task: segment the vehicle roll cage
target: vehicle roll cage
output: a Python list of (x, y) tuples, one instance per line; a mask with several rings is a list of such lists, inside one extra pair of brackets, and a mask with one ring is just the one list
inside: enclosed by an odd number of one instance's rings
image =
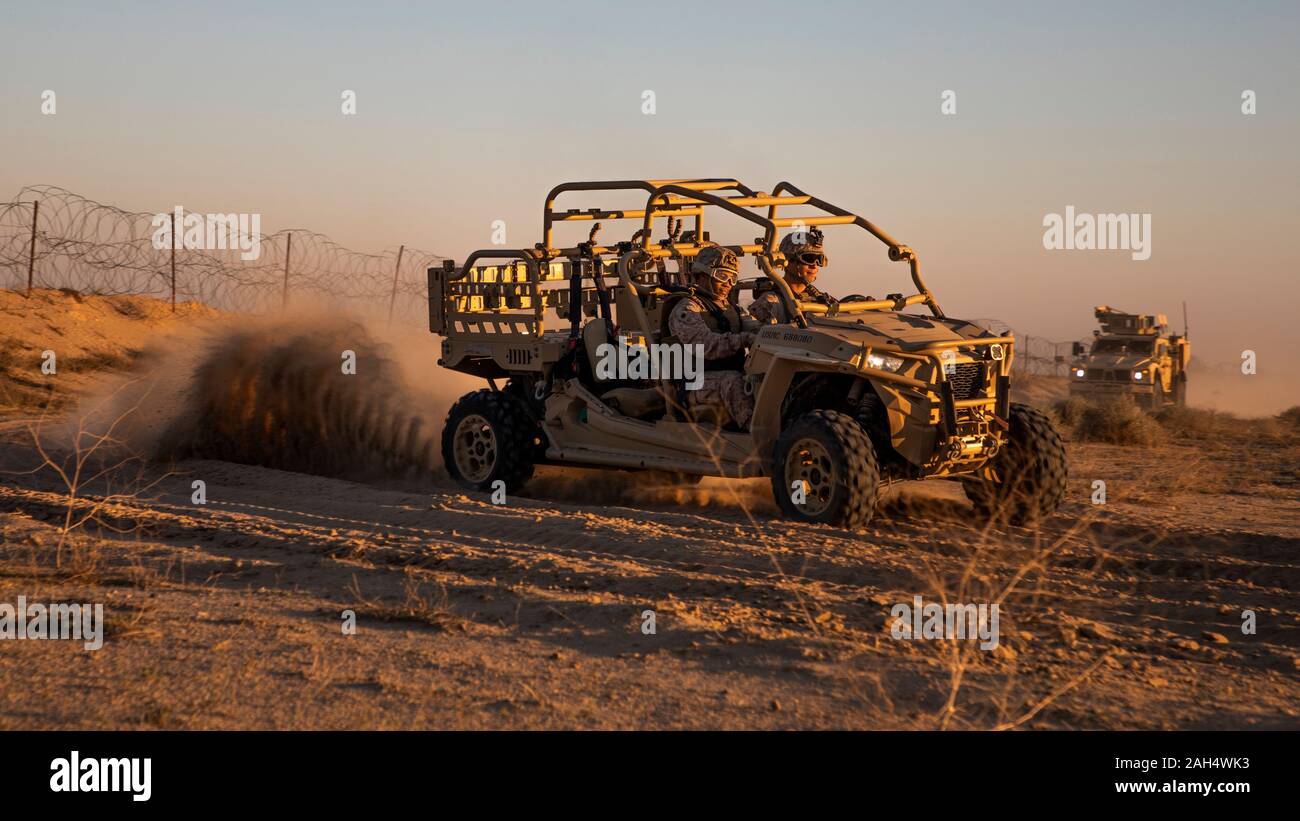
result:
[[(916, 253), (909, 247), (901, 244), (868, 220), (804, 192), (787, 182), (780, 182), (770, 194), (752, 189), (733, 178), (568, 182), (556, 186), (547, 194), (543, 214), (543, 239), (532, 248), (518, 250), (486, 249), (473, 252), (448, 280), (460, 279), (481, 259), (519, 259), (528, 263), (530, 283), (536, 288), (539, 265), (560, 258), (597, 261), (603, 255), (618, 255), (619, 283), (633, 293), (650, 294), (656, 287), (633, 282), (629, 269), (644, 270), (652, 262), (666, 258), (689, 259), (705, 248), (704, 218), (706, 206), (714, 206), (762, 227), (763, 235), (750, 244), (724, 246), (740, 256), (751, 255), (774, 286), (796, 324), (807, 327), (806, 314), (840, 314), (871, 310), (900, 310), (912, 304), (925, 304), (936, 318), (945, 316), (922, 278)], [(786, 261), (779, 251), (778, 228), (841, 225), (858, 225), (887, 246), (890, 261), (907, 261), (917, 293), (910, 296), (893, 295), (883, 300), (860, 300), (832, 305), (799, 301), (776, 270)], [(554, 247), (553, 230), (558, 221), (641, 220), (642, 225), (630, 241), (608, 246), (594, 244), (598, 226), (592, 230), (589, 241), (573, 247)], [(640, 190), (648, 192), (644, 209), (556, 209), (556, 200), (566, 192)], [(651, 239), (656, 218), (693, 218), (694, 238), (688, 242), (677, 242), (674, 237), (656, 243)], [(795, 217), (778, 217), (778, 208), (797, 205), (814, 207), (824, 213)], [(593, 273), (603, 270), (595, 264)], [(720, 192), (735, 192), (727, 197)]]

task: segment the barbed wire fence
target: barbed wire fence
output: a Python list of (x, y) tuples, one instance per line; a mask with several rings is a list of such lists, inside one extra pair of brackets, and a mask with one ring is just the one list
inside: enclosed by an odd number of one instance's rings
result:
[(155, 242), (159, 218), (169, 224), (176, 211), (134, 212), (103, 204), (56, 186), (25, 186), (14, 201), (0, 204), (0, 277), (5, 287), (25, 292), (29, 287), (73, 289), (81, 293), (111, 295), (148, 295), (164, 299), (195, 300), (223, 310), (252, 313), (279, 310), (299, 299), (320, 299), (389, 316), (399, 323), (427, 322), (426, 269), (441, 262), (441, 255), (405, 246), (368, 254), (344, 248), (323, 234), (291, 228), (253, 238), (260, 253), (246, 260), (240, 248), (222, 249), (187, 247), (184, 220), (176, 224), (176, 248), (170, 246), (170, 224), (166, 242)]
[(1014, 368), (1020, 373), (1048, 376), (1068, 376), (1068, 371), (1073, 358), (1073, 340), (1063, 342), (1050, 340), (1042, 337), (1016, 333), (1012, 327), (1001, 320), (991, 319), (972, 320), (978, 325), (998, 334), (1014, 333), (1016, 339)]

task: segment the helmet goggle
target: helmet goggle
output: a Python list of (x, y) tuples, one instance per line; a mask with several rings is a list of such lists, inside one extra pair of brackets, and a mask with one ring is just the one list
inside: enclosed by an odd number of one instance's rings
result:
[(733, 269), (725, 267), (714, 267), (709, 270), (709, 275), (711, 279), (720, 284), (725, 284), (732, 285), (738, 280), (738, 272)]
[(826, 264), (826, 255), (818, 251), (806, 251), (798, 255), (798, 261), (803, 264), (824, 267)]

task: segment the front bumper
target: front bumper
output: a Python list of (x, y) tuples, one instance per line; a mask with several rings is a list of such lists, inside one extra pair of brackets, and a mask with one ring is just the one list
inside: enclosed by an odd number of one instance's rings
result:
[(1070, 382), (1069, 390), (1070, 396), (1093, 397), (1104, 397), (1137, 396), (1148, 397), (1154, 394), (1155, 386), (1149, 383), (1121, 382), (1104, 382), (1081, 380)]

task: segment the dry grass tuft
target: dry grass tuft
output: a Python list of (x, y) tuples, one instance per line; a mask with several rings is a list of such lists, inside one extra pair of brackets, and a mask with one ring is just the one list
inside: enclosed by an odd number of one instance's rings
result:
[(1131, 402), (1121, 401), (1093, 404), (1071, 399), (1057, 405), (1056, 412), (1064, 426), (1071, 431), (1071, 438), (1076, 441), (1152, 447), (1162, 443), (1166, 438), (1164, 429), (1153, 418)]
[(453, 612), (445, 586), (439, 584), (436, 591), (426, 591), (412, 573), (408, 572), (404, 585), (404, 599), (396, 604), (370, 598), (363, 593), (355, 576), (349, 591), (356, 599), (356, 604), (349, 606), (359, 617), (368, 617), (387, 622), (412, 622), (425, 625), (440, 631), (467, 630), (468, 622)]

